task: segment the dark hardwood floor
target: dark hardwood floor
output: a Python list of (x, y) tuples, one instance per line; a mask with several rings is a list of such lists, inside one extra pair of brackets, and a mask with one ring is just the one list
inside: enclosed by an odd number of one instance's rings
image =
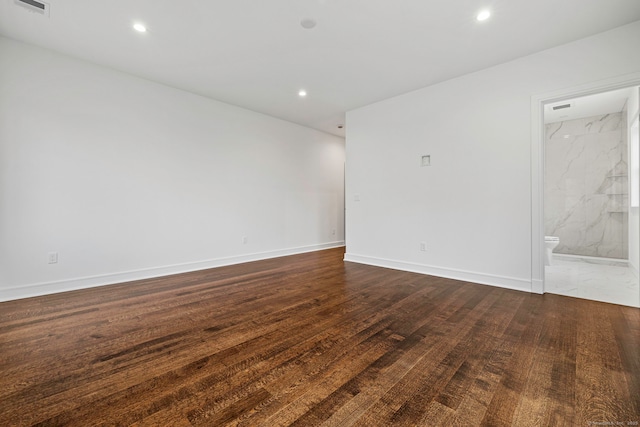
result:
[(637, 425), (640, 420), (640, 309), (550, 295), (538, 295), (343, 262), (341, 248), (149, 280), (9, 302), (0, 303), (0, 426), (90, 426), (113, 425), (162, 426), (237, 425), (418, 426), (536, 426)]

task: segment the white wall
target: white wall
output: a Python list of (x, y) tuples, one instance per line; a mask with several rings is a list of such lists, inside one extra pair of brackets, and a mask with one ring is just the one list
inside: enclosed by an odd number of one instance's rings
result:
[[(335, 246), (343, 243), (343, 189), (344, 139), (208, 99), (0, 37), (0, 300), (129, 280)], [(48, 252), (59, 252), (59, 263), (48, 265)]]
[[(352, 111), (347, 114), (347, 260), (385, 266), (531, 291), (532, 279), (531, 100), (534, 95), (571, 87), (640, 70), (636, 39), (640, 41), (640, 21), (621, 28), (432, 86)], [(430, 153), (432, 166), (420, 168), (420, 157)], [(420, 241), (426, 242), (427, 251), (420, 251)]]
[[(638, 207), (630, 207), (629, 212), (629, 262), (637, 276), (640, 269), (640, 215)], [(640, 88), (635, 87), (630, 90), (630, 95), (627, 104), (627, 126), (630, 133), (631, 131), (631, 127), (640, 113)], [(630, 144), (633, 135), (629, 134), (627, 139)]]

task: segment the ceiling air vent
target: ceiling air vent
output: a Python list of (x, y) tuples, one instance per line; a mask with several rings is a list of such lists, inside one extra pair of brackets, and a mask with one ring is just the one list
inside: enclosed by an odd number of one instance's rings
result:
[(553, 111), (558, 110), (569, 108), (571, 107), (571, 104), (569, 103), (567, 104), (557, 105), (552, 107)]
[(49, 4), (41, 1), (31, 0), (14, 0), (14, 3), (27, 9), (32, 12), (38, 13), (49, 17), (49, 12), (50, 6)]

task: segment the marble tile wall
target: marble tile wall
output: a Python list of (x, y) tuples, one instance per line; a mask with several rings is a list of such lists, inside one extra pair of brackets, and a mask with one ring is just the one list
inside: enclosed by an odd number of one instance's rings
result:
[(554, 252), (567, 254), (624, 259), (628, 258), (628, 180), (626, 126), (626, 116), (621, 112), (586, 118), (546, 124), (545, 156), (545, 235), (560, 237), (560, 243)]

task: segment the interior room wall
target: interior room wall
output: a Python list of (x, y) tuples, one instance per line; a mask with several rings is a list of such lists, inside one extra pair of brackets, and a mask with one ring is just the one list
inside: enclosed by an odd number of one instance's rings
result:
[[(8, 299), (173, 273), (342, 245), (344, 240), (343, 203), (344, 139), (165, 86), (8, 39), (0, 37), (0, 300)], [(49, 264), (50, 253), (57, 253), (57, 263)]]
[(560, 241), (554, 252), (574, 255), (623, 259), (628, 259), (628, 230), (629, 192), (626, 112), (612, 112), (612, 113), (546, 124), (545, 150), (545, 184), (544, 195), (545, 235), (558, 237)]
[[(532, 284), (532, 257), (531, 100), (536, 95), (573, 87), (639, 71), (640, 62), (635, 41), (640, 39), (640, 21), (620, 28), (386, 100), (347, 113), (347, 237), (346, 260), (378, 265), (530, 291)], [(430, 155), (431, 166), (421, 166), (422, 155)]]

